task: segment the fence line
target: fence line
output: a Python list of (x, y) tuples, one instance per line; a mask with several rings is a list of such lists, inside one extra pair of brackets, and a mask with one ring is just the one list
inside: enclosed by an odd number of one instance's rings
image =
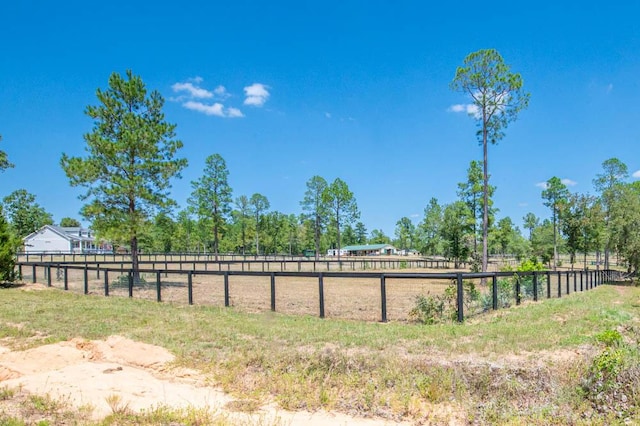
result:
[[(155, 292), (153, 299), (163, 301), (163, 293), (183, 288), (184, 277), (186, 282), (188, 304), (203, 303), (201, 299), (210, 299), (199, 294), (196, 301), (194, 293), (194, 277), (221, 277), (224, 283), (223, 302), (225, 307), (231, 306), (232, 292), (230, 286), (230, 281), (238, 281), (238, 286), (249, 285), (240, 281), (239, 277), (249, 277), (252, 284), (268, 277), (268, 287), (263, 283), (264, 295), (268, 296), (270, 311), (277, 311), (277, 298), (281, 285), (285, 286), (286, 278), (295, 278), (292, 288), (305, 287), (301, 279), (311, 279), (317, 283), (316, 297), (318, 314), (322, 319), (327, 316), (326, 280), (340, 280), (340, 285), (331, 286), (334, 290), (354, 281), (368, 281), (357, 288), (364, 293), (373, 294), (371, 281), (379, 282), (377, 321), (388, 322), (389, 292), (409, 283), (418, 285), (423, 290), (425, 285), (455, 287), (456, 320), (462, 322), (467, 310), (473, 309), (465, 298), (465, 283), (475, 280), (491, 281), (484, 289), (487, 305), (480, 310), (497, 309), (514, 303), (518, 305), (525, 299), (539, 300), (543, 298), (561, 297), (575, 292), (590, 290), (604, 283), (619, 279), (620, 272), (611, 270), (571, 271), (501, 272), (475, 273), (458, 272), (438, 273), (387, 272), (301, 271), (259, 271), (175, 269), (150, 269), (142, 268), (137, 272), (143, 276), (153, 277), (155, 282), (150, 285), (143, 281), (136, 282), (134, 271), (120, 264), (120, 268), (106, 267), (102, 264), (93, 266), (87, 264), (20, 262), (18, 268), (20, 276), (39, 283), (40, 275), (48, 287), (53, 287), (53, 274), (57, 282), (62, 281), (64, 290), (70, 290), (70, 277), (76, 274), (75, 282), (81, 282), (83, 294), (96, 293), (100, 287), (104, 296), (110, 296), (110, 291), (126, 294), (130, 298), (134, 297), (134, 291), (143, 288), (149, 293)], [(312, 291), (305, 288), (303, 292), (305, 298), (312, 298)], [(208, 282), (197, 288), (205, 289), (215, 285)], [(286, 298), (279, 303), (288, 304)], [(168, 279), (178, 277), (178, 281)], [(95, 279), (89, 277), (95, 273)], [(118, 277), (115, 281), (109, 278)], [(183, 298), (178, 295), (178, 301)]]

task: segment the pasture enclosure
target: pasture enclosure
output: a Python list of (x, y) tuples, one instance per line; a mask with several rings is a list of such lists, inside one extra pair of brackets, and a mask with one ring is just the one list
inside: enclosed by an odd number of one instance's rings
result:
[[(619, 272), (610, 270), (468, 273), (464, 272), (336, 271), (305, 271), (300, 261), (279, 261), (275, 271), (268, 270), (275, 264), (261, 261), (260, 266), (250, 262), (172, 262), (166, 260), (162, 262), (146, 262), (140, 270), (138, 279), (126, 262), (78, 263), (18, 262), (19, 273), (24, 281), (39, 282), (49, 286), (80, 293), (137, 298), (183, 304), (233, 307), (250, 312), (272, 311), (281, 313), (371, 321), (416, 321), (416, 306), (421, 302), (428, 302), (431, 309), (442, 312), (461, 322), (467, 317), (487, 311), (518, 305), (523, 301), (560, 297), (576, 292), (588, 290), (606, 282), (616, 280)], [(176, 267), (179, 263), (179, 268), (162, 268), (166, 265)]]

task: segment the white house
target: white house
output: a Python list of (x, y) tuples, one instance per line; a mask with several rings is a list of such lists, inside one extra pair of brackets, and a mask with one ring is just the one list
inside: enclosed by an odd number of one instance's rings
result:
[(111, 251), (112, 247), (107, 244), (97, 242), (92, 234), (90, 230), (77, 227), (62, 227), (50, 225), (46, 225), (37, 231), (29, 235), (23, 239), (24, 253), (82, 253)]
[(349, 255), (354, 256), (366, 256), (389, 255), (393, 255), (398, 253), (397, 249), (393, 246), (389, 244), (370, 244), (366, 245), (359, 245), (347, 246), (341, 249)]

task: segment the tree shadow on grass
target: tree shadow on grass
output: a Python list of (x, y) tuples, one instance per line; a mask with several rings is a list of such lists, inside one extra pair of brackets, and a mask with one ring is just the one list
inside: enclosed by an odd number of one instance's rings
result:
[(24, 283), (12, 282), (0, 282), (0, 289), (4, 289), (17, 288), (25, 286), (25, 284)]

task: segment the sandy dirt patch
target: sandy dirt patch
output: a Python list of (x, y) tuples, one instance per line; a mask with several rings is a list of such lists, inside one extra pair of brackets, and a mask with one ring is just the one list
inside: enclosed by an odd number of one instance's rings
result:
[(236, 419), (241, 423), (300, 425), (374, 425), (397, 424), (389, 421), (357, 418), (338, 413), (326, 412), (288, 412), (270, 404), (251, 414), (233, 412), (226, 407), (234, 399), (215, 387), (204, 386), (205, 379), (199, 372), (173, 366), (174, 356), (163, 348), (130, 340), (119, 336), (112, 336), (104, 341), (75, 339), (69, 341), (46, 345), (23, 351), (12, 351), (6, 347), (0, 347), (0, 387), (18, 388), (33, 394), (44, 395), (63, 400), (76, 407), (91, 407), (93, 419), (100, 419), (112, 413), (114, 398), (120, 407), (126, 406), (133, 411), (149, 410), (159, 406), (178, 408), (208, 408), (232, 420)]

